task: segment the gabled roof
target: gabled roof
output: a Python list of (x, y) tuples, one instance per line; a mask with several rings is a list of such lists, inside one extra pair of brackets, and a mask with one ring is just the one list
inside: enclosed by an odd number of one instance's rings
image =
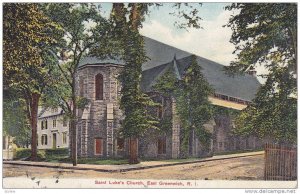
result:
[(89, 65), (102, 64), (110, 64), (123, 65), (125, 64), (122, 60), (117, 58), (113, 59), (109, 58), (104, 59), (100, 59), (96, 57), (86, 57), (82, 59), (81, 59), (79, 63), (79, 66), (77, 67), (81, 67), (85, 65)]
[[(179, 72), (180, 77), (182, 77), (186, 68), (190, 65), (192, 53), (187, 52), (166, 44), (160, 42), (144, 36), (146, 56), (150, 58), (142, 67), (143, 70), (141, 87), (145, 91), (151, 91), (151, 87), (155, 84), (155, 82), (168, 68), (172, 68), (175, 73)], [(224, 66), (220, 64), (210, 60), (197, 56), (196, 55), (198, 64), (202, 67), (202, 71), (207, 80), (212, 86), (215, 90), (215, 92), (221, 94), (237, 98), (248, 101), (251, 101), (254, 97), (260, 85), (256, 77), (251, 75), (237, 75), (234, 77), (230, 77), (224, 73)], [(103, 64), (107, 63), (112, 64), (117, 64), (124, 65), (124, 61), (117, 59), (98, 59), (95, 57), (85, 57), (80, 63), (79, 67), (88, 64)]]
[(59, 107), (58, 107), (56, 111), (52, 111), (54, 110), (48, 107), (39, 107), (39, 112), (38, 117), (39, 119), (51, 117), (61, 115), (65, 112)]
[[(256, 78), (256, 77), (249, 75), (237, 75), (233, 77), (226, 75), (223, 69), (224, 66), (209, 60), (196, 56), (197, 63), (202, 67), (202, 72), (205, 77), (209, 83), (214, 89), (216, 93), (226, 95), (232, 97), (238, 98), (243, 100), (250, 101), (254, 98), (258, 88), (260, 84)], [(171, 62), (151, 68), (147, 70), (143, 71), (142, 78), (142, 89), (145, 91), (151, 91), (156, 82), (167, 70), (168, 69), (173, 67), (175, 61), (171, 61)], [(192, 58), (191, 55), (177, 60), (176, 61), (177, 66), (181, 79), (184, 75), (185, 71), (191, 63)]]

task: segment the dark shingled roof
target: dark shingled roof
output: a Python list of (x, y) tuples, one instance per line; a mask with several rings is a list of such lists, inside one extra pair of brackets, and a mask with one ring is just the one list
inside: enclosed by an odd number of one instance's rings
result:
[[(152, 39), (144, 36), (146, 54), (150, 59), (143, 65), (142, 84), (141, 86), (144, 91), (151, 91), (151, 87), (156, 83), (156, 81), (167, 69), (172, 68), (172, 71), (176, 72), (177, 75), (178, 71), (181, 78), (182, 77), (186, 68), (190, 65), (191, 59), (192, 54), (187, 52), (171, 46)], [(249, 101), (253, 99), (260, 85), (256, 77), (249, 75), (239, 75), (232, 77), (227, 76), (223, 70), (223, 65), (201, 57), (196, 55), (198, 64), (202, 67), (202, 71), (205, 77), (215, 90), (216, 93), (225, 95)], [(81, 61), (79, 67), (88, 64), (99, 64), (103, 63), (118, 64), (124, 64), (123, 61), (114, 59), (100, 60), (94, 57), (87, 57)], [(177, 59), (173, 59), (175, 55)]]
[(121, 60), (116, 58), (117, 59), (109, 59), (111, 58), (104, 59), (100, 59), (96, 57), (86, 57), (82, 59), (81, 59), (79, 63), (79, 64), (78, 68), (79, 67), (86, 65), (101, 64), (111, 64), (122, 65), (125, 63)]

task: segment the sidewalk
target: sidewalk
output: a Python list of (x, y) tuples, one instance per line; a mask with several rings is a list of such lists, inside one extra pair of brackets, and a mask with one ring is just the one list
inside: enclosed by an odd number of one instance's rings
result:
[(264, 154), (264, 151), (259, 151), (257, 152), (252, 152), (235, 154), (214, 156), (209, 158), (196, 159), (192, 159), (187, 161), (180, 162), (172, 161), (148, 161), (142, 162), (138, 164), (128, 165), (130, 164), (116, 165), (99, 165), (83, 164), (79, 164), (76, 166), (71, 165), (73, 164), (65, 163), (58, 163), (42, 162), (20, 161), (3, 161), (3, 164), (20, 165), (40, 167), (57, 168), (63, 169), (84, 170), (92, 170), (102, 172), (121, 172), (146, 169), (161, 167), (179, 165), (197, 163), (210, 161), (223, 160), (237, 158), (252, 156), (260, 155)]

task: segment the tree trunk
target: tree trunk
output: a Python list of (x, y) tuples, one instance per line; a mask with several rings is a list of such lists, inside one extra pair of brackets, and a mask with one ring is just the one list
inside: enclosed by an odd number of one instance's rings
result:
[(31, 115), (30, 122), (32, 130), (31, 145), (31, 155), (30, 160), (34, 161), (37, 160), (37, 129), (38, 111), (38, 105), (40, 97), (40, 94), (36, 93), (32, 93), (30, 103), (30, 111)]
[(70, 125), (72, 133), (71, 140), (72, 147), (71, 148), (71, 154), (72, 158), (73, 166), (77, 166), (77, 129), (76, 131), (77, 116), (76, 112), (77, 106), (76, 102), (75, 85), (75, 80), (74, 76), (72, 76), (73, 78), (72, 96), (72, 113)]
[(138, 139), (133, 137), (132, 136), (129, 140), (129, 163), (131, 164), (135, 164), (139, 163), (138, 158)]

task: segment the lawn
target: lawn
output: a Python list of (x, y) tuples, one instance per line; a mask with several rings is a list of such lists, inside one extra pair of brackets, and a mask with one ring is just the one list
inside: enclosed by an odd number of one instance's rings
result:
[[(104, 165), (115, 165), (128, 164), (128, 160), (126, 159), (121, 159), (117, 158), (113, 159), (92, 158), (78, 158), (77, 163), (80, 164), (87, 164)], [(44, 160), (45, 162), (60, 163), (72, 163), (72, 159), (68, 158), (70, 157), (66, 155), (64, 156), (57, 156), (49, 157)]]
[[(38, 155), (39, 161), (45, 162), (58, 163), (72, 163), (72, 161), (69, 157), (68, 153), (69, 152), (63, 149), (58, 149), (56, 150), (39, 150)], [(120, 158), (113, 158), (109, 159), (105, 158), (78, 158), (77, 164), (85, 164), (106, 165), (117, 165), (128, 164), (128, 159)], [(195, 161), (200, 159), (202, 158), (195, 158), (169, 159), (147, 158), (143, 158), (142, 157), (141, 162), (150, 161), (158, 161), (174, 163), (181, 162), (188, 162)], [(30, 150), (28, 149), (20, 149), (17, 153), (18, 159), (26, 158), (30, 156)], [(214, 156), (221, 155), (235, 154), (245, 152), (261, 151), (263, 149), (258, 149), (260, 150), (249, 150), (226, 152), (222, 153), (214, 154)], [(202, 159), (204, 158), (203, 156)]]

